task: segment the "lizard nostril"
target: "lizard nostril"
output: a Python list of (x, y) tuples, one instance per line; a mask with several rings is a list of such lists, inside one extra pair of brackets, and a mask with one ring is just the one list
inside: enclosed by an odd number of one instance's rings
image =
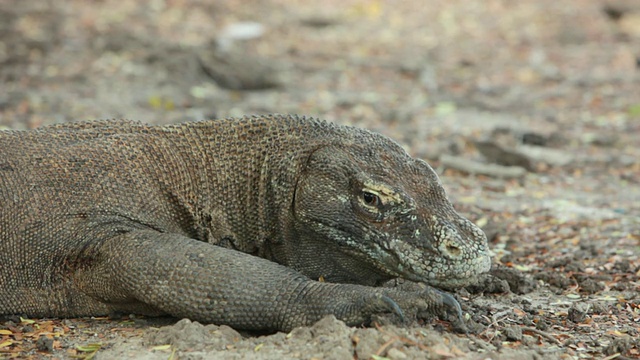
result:
[(457, 245), (449, 243), (450, 244), (447, 244), (445, 248), (449, 255), (454, 256), (458, 256), (461, 254), (461, 250)]

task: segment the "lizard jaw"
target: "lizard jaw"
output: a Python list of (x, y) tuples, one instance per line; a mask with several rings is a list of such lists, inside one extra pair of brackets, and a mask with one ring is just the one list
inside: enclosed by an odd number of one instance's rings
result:
[(453, 260), (442, 257), (437, 253), (423, 252), (401, 240), (390, 241), (387, 251), (389, 258), (394, 259), (393, 264), (382, 264), (381, 268), (396, 269), (388, 273), (412, 281), (421, 282), (432, 286), (449, 290), (463, 287), (474, 283), (479, 275), (488, 272), (491, 267), (491, 257), (486, 247), (473, 252), (476, 257)]

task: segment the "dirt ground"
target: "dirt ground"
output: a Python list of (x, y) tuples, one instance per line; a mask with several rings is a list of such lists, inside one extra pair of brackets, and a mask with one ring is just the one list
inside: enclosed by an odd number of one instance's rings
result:
[(450, 197), (459, 210), (484, 228), (494, 252), (494, 269), (477, 285), (457, 291), (470, 333), (458, 333), (443, 319), (402, 325), (386, 324), (371, 328), (351, 328), (332, 318), (290, 333), (243, 334), (225, 326), (203, 325), (185, 320), (129, 317), (118, 319), (10, 319), (0, 322), (0, 357), (135, 359), (409, 359), (430, 358), (507, 359), (640, 358), (640, 2), (616, 0), (528, 0), (330, 1), (78, 0), (41, 1), (5, 0), (0, 2), (0, 129), (23, 129), (72, 120), (124, 117), (158, 124), (259, 113), (298, 113), (377, 130), (401, 142), (414, 155), (428, 160), (441, 175)]

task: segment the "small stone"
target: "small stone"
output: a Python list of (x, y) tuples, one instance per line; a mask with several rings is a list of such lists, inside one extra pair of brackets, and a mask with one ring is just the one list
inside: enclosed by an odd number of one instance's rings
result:
[(396, 348), (391, 348), (387, 353), (387, 357), (393, 360), (396, 360), (407, 359), (407, 355), (398, 349)]
[(507, 340), (512, 341), (521, 341), (523, 336), (522, 331), (522, 329), (518, 326), (511, 326), (505, 328), (504, 331), (505, 337), (506, 335)]
[(575, 303), (568, 311), (568, 319), (575, 323), (579, 323), (583, 322), (586, 318), (588, 309), (589, 309), (589, 305), (581, 303)]
[(34, 327), (31, 325), (26, 325), (22, 328), (22, 332), (25, 333), (30, 333), (35, 331)]
[(40, 336), (36, 342), (36, 347), (38, 351), (47, 352), (52, 352), (53, 350), (53, 346), (54, 340), (45, 336)]
[(479, 152), (490, 162), (505, 166), (515, 166), (522, 167), (532, 172), (534, 168), (529, 158), (525, 155), (511, 148), (508, 148), (490, 140), (484, 141), (477, 141), (474, 143)]
[(603, 147), (611, 147), (615, 145), (618, 141), (618, 137), (614, 134), (592, 133), (586, 133), (582, 135), (581, 140), (585, 143)]
[(247, 21), (245, 22), (238, 22), (230, 24), (223, 28), (219, 35), (218, 34), (219, 38), (223, 38), (230, 41), (241, 40), (249, 40), (261, 37), (265, 32), (265, 26), (260, 23)]
[(544, 331), (548, 329), (549, 326), (546, 321), (542, 318), (537, 317), (539, 318), (535, 319), (537, 320), (535, 327), (536, 329)]

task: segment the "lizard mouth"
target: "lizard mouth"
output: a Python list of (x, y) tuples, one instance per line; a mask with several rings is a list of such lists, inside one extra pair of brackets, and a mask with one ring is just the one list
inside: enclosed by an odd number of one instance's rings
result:
[(452, 290), (464, 287), (475, 283), (480, 275), (489, 271), (491, 267), (491, 259), (488, 253), (487, 253), (468, 261), (440, 264), (442, 271), (436, 272), (434, 276), (423, 277), (422, 281), (429, 285), (447, 290)]
[(454, 290), (475, 283), (477, 280), (478, 276), (489, 271), (491, 267), (491, 258), (488, 250), (477, 252), (477, 256), (470, 258), (461, 258), (454, 260), (442, 258), (432, 253), (427, 254), (419, 252), (416, 248), (411, 247), (407, 249), (406, 243), (398, 242), (400, 248), (387, 252), (392, 260), (393, 264), (387, 264), (386, 268), (396, 270), (389, 273), (411, 281), (424, 283), (428, 285), (446, 290)]
[(445, 279), (441, 281), (439, 280), (432, 280), (426, 284), (441, 289), (449, 291), (455, 290), (469, 285), (476, 283), (478, 278), (480, 274), (476, 275), (464, 278), (450, 279)]

